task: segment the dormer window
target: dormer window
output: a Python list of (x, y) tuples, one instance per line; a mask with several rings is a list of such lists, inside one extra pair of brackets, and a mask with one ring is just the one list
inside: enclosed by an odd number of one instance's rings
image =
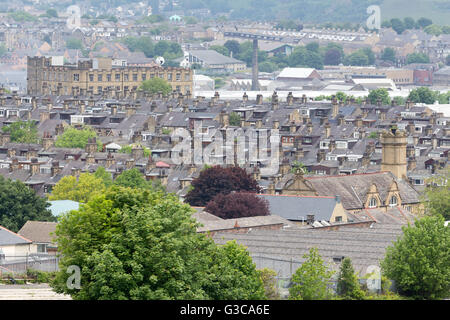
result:
[(378, 203), (375, 197), (372, 197), (369, 202), (369, 208), (376, 208)]
[(394, 207), (392, 206), (397, 206), (398, 204), (398, 200), (396, 196), (394, 195), (395, 196), (391, 196), (389, 203), (389, 206)]

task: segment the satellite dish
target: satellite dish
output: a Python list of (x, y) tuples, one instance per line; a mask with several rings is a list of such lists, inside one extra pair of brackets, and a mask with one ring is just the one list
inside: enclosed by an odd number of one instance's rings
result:
[(162, 66), (165, 62), (165, 59), (164, 58), (160, 56), (161, 57), (158, 57), (155, 59), (156, 63), (157, 63)]

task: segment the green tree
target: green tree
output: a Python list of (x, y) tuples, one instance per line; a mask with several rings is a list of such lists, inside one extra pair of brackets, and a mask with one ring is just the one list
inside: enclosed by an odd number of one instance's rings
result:
[(396, 34), (402, 34), (405, 29), (405, 27), (403, 23), (400, 19), (396, 18), (394, 18), (390, 20), (392, 29), (398, 33)]
[(448, 56), (447, 54), (446, 61), (446, 65), (449, 66), (450, 66), (450, 53)]
[(368, 98), (372, 105), (373, 104), (377, 104), (378, 100), (381, 99), (382, 104), (387, 105), (389, 105), (391, 102), (389, 95), (389, 92), (384, 88), (380, 88), (372, 90), (371, 90), (368, 96)]
[(95, 177), (102, 180), (103, 183), (106, 188), (110, 187), (113, 183), (112, 177), (111, 173), (107, 172), (105, 168), (103, 167), (98, 167), (94, 174)]
[(134, 188), (144, 188), (144, 189), (149, 187), (149, 183), (148, 182), (144, 177), (142, 173), (136, 168), (126, 170), (121, 173), (114, 181), (114, 184), (118, 186)]
[(56, 221), (56, 218), (52, 216), (51, 212), (47, 209), (49, 205), (45, 199), (38, 196), (35, 192), (20, 181), (12, 181), (0, 175), (0, 225), (14, 232), (18, 232), (23, 225), (28, 221)]
[(403, 21), (403, 22), (405, 29), (414, 29), (416, 26), (416, 22), (413, 18), (409, 17), (405, 17)]
[(414, 225), (410, 225), (402, 228), (403, 233), (392, 246), (387, 248), (384, 260), (381, 263), (383, 273), (390, 279), (394, 280), (399, 293), (409, 297), (424, 299), (435, 299), (448, 298), (450, 294), (450, 228), (444, 225), (444, 217), (439, 216), (424, 217), (415, 221)]
[(165, 80), (161, 78), (157, 77), (143, 81), (140, 87), (143, 90), (151, 94), (156, 94), (160, 92), (162, 92), (164, 96), (172, 92), (172, 86)]
[(277, 280), (276, 278), (277, 274), (274, 270), (266, 268), (258, 270), (258, 271), (264, 287), (265, 295), (268, 300), (279, 300), (280, 298), (280, 294), (278, 290), (277, 284)]
[(79, 39), (73, 38), (69, 38), (71, 39), (66, 40), (66, 47), (69, 49), (79, 49), (79, 50), (83, 49), (83, 45), (81, 40)]
[(359, 50), (347, 55), (344, 59), (344, 65), (359, 66), (365, 66), (369, 64), (369, 60), (367, 56), (363, 51)]
[[(72, 126), (68, 126), (70, 127), (65, 128), (64, 133), (58, 136), (55, 142), (55, 147), (68, 148), (85, 148), (90, 139), (98, 137), (96, 133), (92, 128), (88, 126), (83, 126), (80, 130)], [(102, 150), (102, 145), (100, 141), (96, 141), (99, 151)]]
[(24, 143), (39, 143), (38, 131), (36, 121), (18, 121), (2, 127), (2, 132), (10, 134), (11, 142)]
[(223, 46), (217, 45), (212, 45), (214, 46), (210, 46), (210, 50), (213, 50), (225, 56), (228, 56), (229, 54), (229, 52), (227, 48)]
[(229, 125), (232, 126), (240, 126), (241, 124), (241, 118), (239, 114), (235, 112), (231, 112), (229, 116)]
[(421, 103), (432, 104), (437, 100), (438, 96), (439, 95), (435, 92), (426, 87), (422, 87), (415, 89), (411, 90), (410, 95), (409, 93), (408, 97), (412, 102), (417, 103)]
[(140, 144), (130, 144), (132, 145), (127, 145), (121, 146), (120, 153), (124, 153), (131, 154), (132, 152), (133, 147), (140, 147), (143, 149), (143, 153), (144, 157), (149, 157), (151, 154), (151, 150), (148, 148)]
[(82, 173), (78, 178), (74, 176), (65, 176), (53, 187), (51, 195), (49, 196), (49, 200), (71, 200), (84, 203), (88, 202), (91, 198), (97, 195), (102, 194), (106, 190), (106, 186), (101, 178), (89, 173)]
[(434, 216), (441, 215), (447, 220), (450, 220), (450, 169), (446, 169), (448, 170), (435, 176), (426, 181), (430, 185), (426, 188), (425, 195), (426, 197), (424, 201), (425, 208), (427, 213)]
[(396, 54), (394, 49), (389, 47), (384, 49), (381, 56), (381, 60), (387, 61), (396, 62)]
[(424, 28), (433, 23), (432, 20), (427, 18), (422, 17), (417, 20), (417, 26), (420, 28)]
[[(62, 216), (56, 230), (58, 248), (61, 254), (60, 270), (51, 285), (57, 292), (70, 294), (73, 299), (107, 300), (128, 299), (148, 300), (153, 299), (264, 299), (264, 287), (253, 263), (245, 248), (234, 243), (218, 246), (207, 236), (196, 232), (197, 223), (191, 215), (193, 210), (187, 205), (180, 202), (175, 195), (165, 195), (160, 192), (117, 187), (113, 187), (105, 193), (95, 197), (77, 211), (72, 211)], [(69, 275), (66, 269), (73, 264), (81, 267), (81, 289), (71, 289), (66, 285)]]
[(52, 17), (57, 18), (58, 16), (58, 14), (56, 10), (54, 9), (47, 9), (46, 12), (46, 16), (48, 17)]
[(306, 259), (293, 275), (291, 281), (292, 285), (289, 289), (289, 299), (294, 300), (323, 300), (328, 299), (332, 296), (330, 290), (328, 287), (330, 281), (333, 274), (333, 272), (329, 271), (327, 267), (318, 252), (317, 248), (311, 248), (309, 254), (305, 254), (302, 258)]
[(443, 32), (442, 27), (435, 24), (432, 24), (424, 28), (424, 31), (429, 34), (437, 36), (441, 35)]
[(350, 258), (343, 258), (340, 268), (337, 285), (337, 293), (345, 299), (352, 300), (360, 300), (364, 299), (364, 291), (360, 287), (359, 280), (358, 282), (358, 277), (355, 273)]
[(235, 56), (239, 54), (241, 50), (241, 47), (239, 42), (235, 40), (228, 40), (224, 43), (224, 47), (226, 47), (227, 48), (229, 52), (233, 52), (233, 56)]
[(426, 54), (422, 53), (413, 53), (408, 55), (407, 56), (407, 64), (416, 63), (429, 63), (430, 61), (429, 57)]

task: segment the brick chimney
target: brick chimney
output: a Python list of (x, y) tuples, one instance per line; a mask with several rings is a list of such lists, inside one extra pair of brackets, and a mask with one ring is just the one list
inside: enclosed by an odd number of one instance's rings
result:
[(61, 171), (61, 169), (59, 165), (59, 161), (52, 161), (51, 171), (51, 175), (53, 178), (56, 174), (57, 176)]
[(44, 132), (43, 138), (42, 141), (43, 150), (48, 151), (52, 146), (53, 148), (54, 142), (53, 138), (49, 132)]
[(30, 164), (30, 171), (31, 175), (35, 175), (40, 173), (40, 163), (39, 163), (37, 158), (32, 158)]
[(261, 94), (257, 94), (256, 100), (256, 104), (258, 105), (262, 105), (263, 103), (263, 95)]

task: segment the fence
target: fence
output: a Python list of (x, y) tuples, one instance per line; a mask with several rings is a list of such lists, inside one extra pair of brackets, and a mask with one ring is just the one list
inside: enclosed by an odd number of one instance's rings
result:
[(37, 271), (53, 272), (59, 270), (59, 259), (56, 255), (40, 254), (28, 254), (30, 255), (14, 256), (4, 256), (0, 257), (0, 277), (6, 274), (18, 275), (26, 273), (28, 269), (39, 270)]
[[(266, 268), (274, 270), (277, 274), (276, 278), (278, 289), (282, 297), (287, 297), (291, 283), (291, 277), (302, 264), (302, 262), (294, 259), (285, 259), (274, 257), (256, 255), (252, 255), (252, 259), (255, 264), (257, 269), (261, 269)], [(367, 286), (371, 292), (377, 293), (381, 293), (381, 281), (376, 279), (369, 279), (361, 278), (358, 279), (361, 286)], [(331, 279), (328, 287), (335, 293), (337, 289), (337, 279)], [(393, 280), (391, 284), (390, 290), (395, 292), (395, 284)]]

